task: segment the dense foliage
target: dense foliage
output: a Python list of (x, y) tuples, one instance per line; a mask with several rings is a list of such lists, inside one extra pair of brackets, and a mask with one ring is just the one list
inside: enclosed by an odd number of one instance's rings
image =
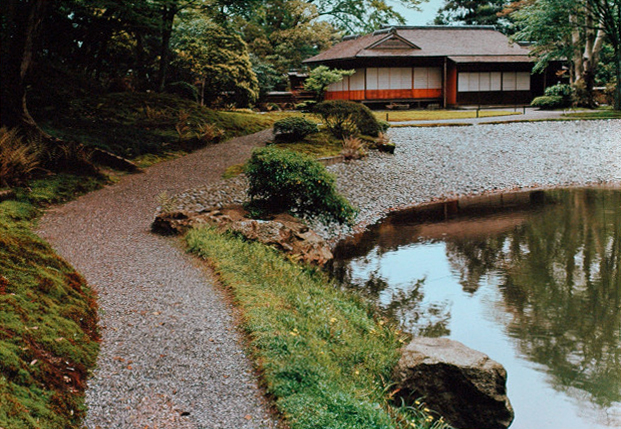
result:
[(316, 123), (302, 117), (289, 117), (276, 121), (273, 127), (273, 131), (276, 137), (280, 140), (294, 141), (302, 139), (307, 136), (318, 132), (318, 128)]
[(446, 0), (443, 7), (438, 10), (438, 13), (434, 20), (434, 25), (489, 25), (494, 26), (505, 33), (511, 32), (513, 27), (510, 17), (505, 16), (501, 13), (508, 2), (505, 0), (486, 0), (482, 1), (462, 0)]
[(255, 150), (247, 164), (246, 171), (249, 181), (249, 188), (248, 193), (252, 200), (250, 204), (252, 209), (266, 210), (273, 213), (288, 211), (303, 217), (317, 217), (326, 221), (335, 221), (341, 223), (352, 223), (356, 212), (346, 199), (336, 191), (335, 178), (326, 171), (325, 167), (309, 156), (286, 150), (277, 149), (268, 147)]
[(531, 107), (537, 107), (543, 110), (554, 110), (554, 109), (566, 107), (563, 100), (563, 97), (559, 96), (541, 96), (535, 98), (531, 103)]
[(304, 89), (315, 93), (318, 101), (323, 100), (326, 91), (329, 85), (335, 83), (342, 81), (345, 76), (350, 76), (354, 74), (356, 70), (349, 70), (331, 69), (326, 66), (318, 66), (311, 71), (304, 85)]
[(572, 104), (575, 92), (571, 85), (563, 84), (558, 84), (547, 88), (544, 92), (544, 96), (551, 97), (560, 97), (560, 105), (557, 107), (570, 107)]
[[(574, 85), (582, 82), (586, 96), (580, 97), (586, 107), (594, 107), (593, 90), (597, 77), (611, 79), (610, 73), (606, 74), (598, 73), (603, 60), (608, 62), (608, 69), (613, 69), (616, 82), (621, 81), (621, 0), (537, 0), (528, 2), (520, 1), (513, 2), (510, 7), (511, 15), (515, 20), (518, 31), (513, 37), (516, 41), (531, 41), (532, 52), (537, 59), (535, 71), (542, 71), (550, 61), (558, 60), (569, 61), (569, 81)], [(621, 86), (615, 89), (615, 109), (621, 109)], [(600, 86), (611, 83), (599, 81)]]
[(313, 108), (313, 112), (319, 115), (330, 129), (340, 138), (350, 135), (355, 135), (359, 133), (370, 136), (377, 137), (384, 129), (370, 109), (362, 104), (343, 100), (329, 100), (318, 104)]

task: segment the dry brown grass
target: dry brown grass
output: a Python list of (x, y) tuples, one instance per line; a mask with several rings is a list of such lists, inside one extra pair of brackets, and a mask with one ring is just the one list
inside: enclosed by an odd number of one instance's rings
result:
[(0, 186), (4, 187), (20, 185), (25, 183), (39, 167), (43, 146), (40, 141), (34, 140), (27, 141), (20, 134), (17, 129), (13, 129), (9, 130), (5, 127), (0, 128)]
[(367, 152), (363, 142), (360, 138), (350, 136), (343, 139), (343, 148), (341, 152), (345, 160), (360, 159), (367, 156)]

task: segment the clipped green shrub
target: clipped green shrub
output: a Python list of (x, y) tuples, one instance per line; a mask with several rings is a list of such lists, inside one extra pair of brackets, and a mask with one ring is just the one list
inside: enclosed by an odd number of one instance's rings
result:
[(311, 112), (314, 107), (317, 103), (317, 101), (313, 100), (308, 100), (295, 104), (294, 108), (303, 112)]
[(563, 101), (563, 97), (559, 96), (541, 96), (535, 98), (531, 103), (531, 107), (537, 107), (543, 110), (551, 110), (566, 107)]
[(272, 148), (255, 149), (246, 167), (246, 174), (249, 180), (249, 194), (251, 201), (248, 206), (251, 211), (270, 212), (279, 212), (288, 211), (303, 217), (317, 217), (323, 220), (351, 224), (356, 214), (355, 210), (344, 197), (337, 193), (334, 176), (328, 173), (324, 166), (308, 156), (291, 151)]
[(384, 133), (389, 129), (391, 125), (388, 121), (382, 120), (378, 120), (378, 122), (380, 126), (380, 132)]
[(337, 138), (342, 140), (360, 135), (360, 130), (357, 125), (356, 121), (352, 117), (352, 115), (346, 117), (334, 116), (328, 116), (325, 120), (325, 125), (328, 130), (331, 134)]
[(361, 134), (376, 137), (382, 131), (382, 127), (369, 108), (359, 103), (343, 100), (329, 100), (316, 105), (313, 112), (322, 117), (324, 123), (341, 124), (351, 120), (355, 124)]
[(570, 85), (566, 84), (559, 84), (546, 88), (544, 92), (544, 96), (551, 97), (561, 97), (561, 104), (559, 108), (565, 107), (569, 107), (572, 105), (573, 99), (575, 92), (574, 88)]
[(275, 137), (281, 140), (292, 141), (300, 140), (307, 136), (318, 132), (317, 124), (303, 117), (289, 117), (276, 121), (274, 124), (273, 130)]

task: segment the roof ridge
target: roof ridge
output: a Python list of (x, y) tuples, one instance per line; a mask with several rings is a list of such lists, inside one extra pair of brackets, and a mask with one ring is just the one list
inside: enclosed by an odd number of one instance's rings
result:
[(390, 31), (390, 29), (400, 30), (421, 29), (426, 29), (437, 30), (435, 29), (446, 30), (448, 29), (453, 30), (497, 30), (495, 26), (491, 25), (438, 25), (416, 26), (409, 26), (405, 25), (401, 26), (397, 25), (383, 25), (380, 30), (376, 30), (373, 34), (379, 34)]

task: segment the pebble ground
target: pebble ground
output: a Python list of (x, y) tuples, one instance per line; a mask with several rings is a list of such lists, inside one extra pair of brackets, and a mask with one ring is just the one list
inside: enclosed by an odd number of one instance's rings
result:
[[(603, 120), (599, 121), (517, 122), (502, 124), (485, 124), (461, 127), (415, 127), (392, 128), (388, 133), (396, 145), (395, 155), (372, 152), (366, 159), (332, 165), (328, 169), (337, 176), (337, 188), (360, 210), (357, 220), (358, 226), (370, 225), (390, 211), (439, 199), (536, 187), (548, 187), (621, 182), (621, 120)], [(242, 177), (182, 192), (173, 200), (176, 207), (195, 210), (232, 201), (239, 202), (245, 199), (246, 180)], [(330, 240), (352, 231), (347, 228), (312, 224), (313, 229)], [(535, 119), (551, 116), (546, 112), (534, 112), (530, 115)], [(460, 122), (478, 123), (469, 120)]]
[(271, 137), (271, 130), (206, 148), (183, 158), (153, 166), (143, 173), (124, 177), (118, 184), (84, 196), (75, 201), (50, 211), (40, 221), (40, 234), (83, 275), (99, 295), (100, 315), (103, 338), (97, 368), (89, 382), (86, 394), (87, 413), (86, 428), (94, 429), (254, 429), (275, 427), (276, 423), (269, 413), (251, 364), (245, 354), (241, 336), (235, 327), (235, 317), (232, 307), (203, 266), (184, 252), (177, 241), (152, 234), (150, 228), (161, 192), (172, 194), (218, 180), (227, 166), (245, 161), (253, 148)]

